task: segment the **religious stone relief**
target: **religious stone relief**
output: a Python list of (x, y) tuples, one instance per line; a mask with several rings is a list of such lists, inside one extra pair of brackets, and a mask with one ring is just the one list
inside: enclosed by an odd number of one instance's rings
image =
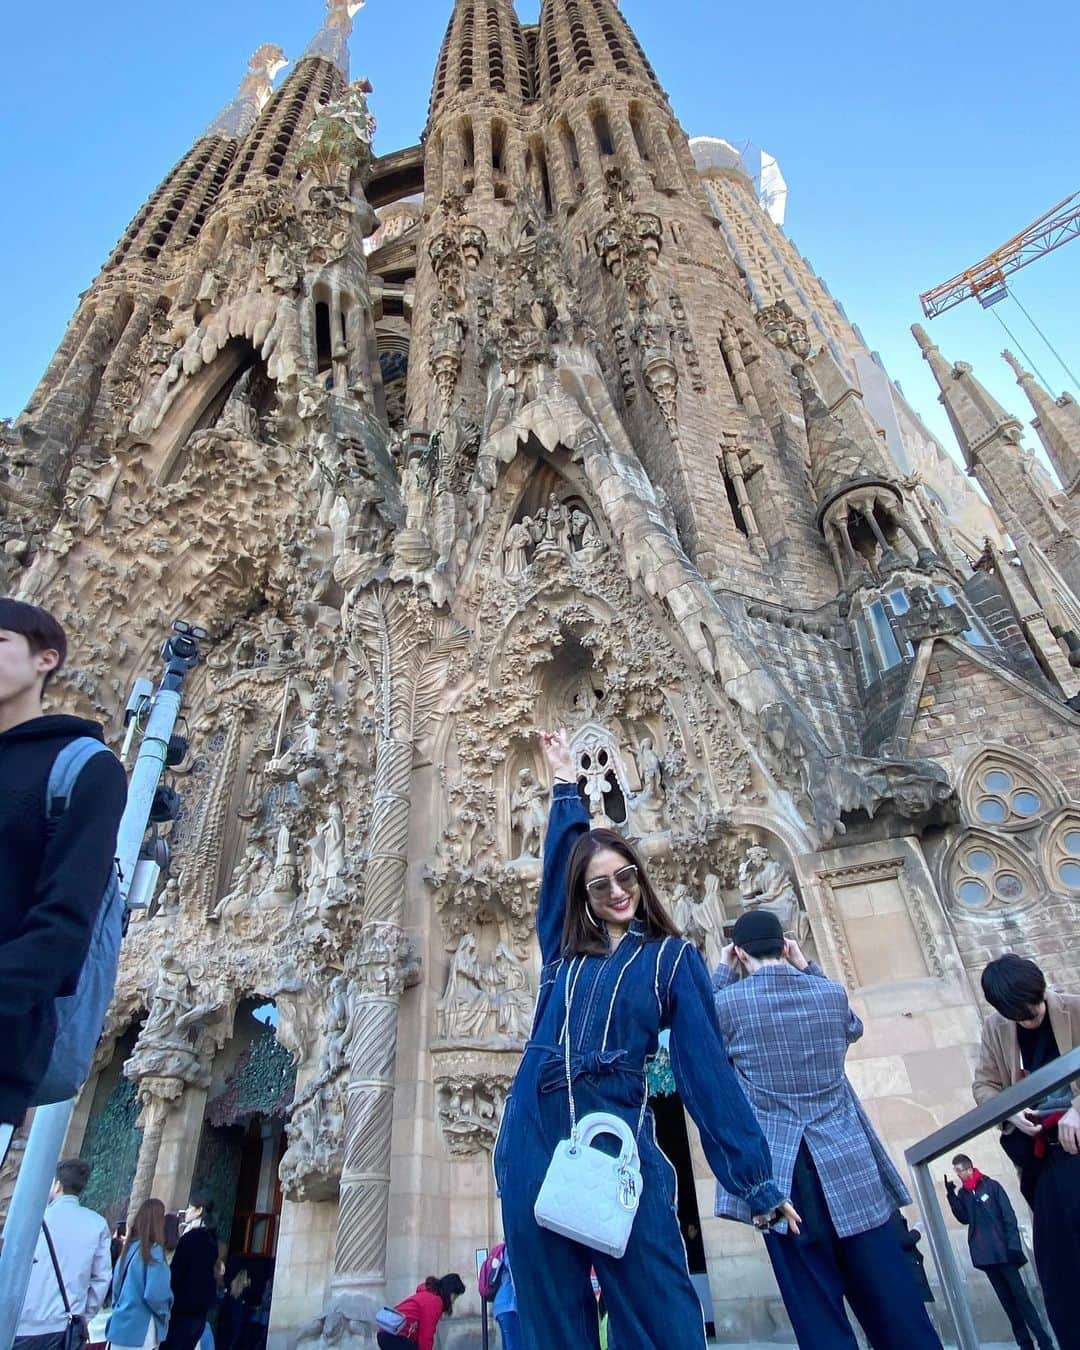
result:
[(466, 1041), (488, 1045), (509, 1042), (515, 1049), (527, 1041), (533, 1012), (533, 995), (526, 967), (505, 942), (499, 942), (489, 958), (481, 959), (477, 936), (468, 932), (460, 940), (451, 960), (445, 991), (437, 1006), (436, 1025), (438, 1039), (446, 1041)]
[(809, 935), (809, 924), (795, 887), (795, 883), (790, 869), (775, 859), (766, 847), (753, 844), (746, 852), (738, 874), (741, 909), (746, 910), (764, 910), (776, 915), (785, 933), (795, 938), (801, 945)]

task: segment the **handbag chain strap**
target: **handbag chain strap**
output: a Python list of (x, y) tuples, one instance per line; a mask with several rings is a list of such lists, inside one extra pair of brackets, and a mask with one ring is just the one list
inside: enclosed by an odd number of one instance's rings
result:
[[(578, 1146), (578, 1122), (573, 1087), (573, 1078), (571, 1066), (571, 1007), (578, 980), (586, 958), (582, 956), (576, 958), (578, 965), (577, 973), (573, 975), (573, 961), (567, 969), (564, 985), (565, 1018), (563, 1031), (564, 1039), (564, 1058), (571, 1126), (571, 1151), (575, 1152)], [(618, 977), (612, 995), (602, 1048), (606, 1050), (608, 1030), (610, 1026), (611, 1010), (626, 970), (640, 952), (640, 947), (623, 968)], [(643, 1075), (643, 1098), (634, 1138), (636, 1147), (644, 1122), (648, 1106), (647, 1084)]]

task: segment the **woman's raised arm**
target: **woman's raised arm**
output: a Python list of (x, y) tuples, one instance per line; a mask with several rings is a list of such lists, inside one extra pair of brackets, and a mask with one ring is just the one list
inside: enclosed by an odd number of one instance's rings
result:
[(566, 731), (541, 732), (541, 743), (553, 777), (553, 796), (544, 848), (543, 871), (536, 923), (543, 963), (546, 964), (560, 957), (567, 897), (565, 887), (569, 858), (577, 839), (589, 829), (589, 819), (577, 790), (575, 769)]

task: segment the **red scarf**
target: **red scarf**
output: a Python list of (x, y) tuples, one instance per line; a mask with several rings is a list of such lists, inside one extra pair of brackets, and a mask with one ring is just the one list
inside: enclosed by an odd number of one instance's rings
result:
[(983, 1175), (977, 1168), (973, 1168), (968, 1177), (964, 1178), (962, 1184), (965, 1189), (974, 1192), (983, 1179)]

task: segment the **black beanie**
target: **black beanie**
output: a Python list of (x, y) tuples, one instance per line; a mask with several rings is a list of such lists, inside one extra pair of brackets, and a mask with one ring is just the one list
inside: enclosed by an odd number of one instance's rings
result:
[(736, 922), (733, 934), (734, 945), (743, 950), (749, 955), (759, 959), (763, 956), (780, 955), (776, 950), (778, 942), (782, 944), (784, 940), (783, 928), (778, 917), (771, 910), (755, 909), (743, 913)]

